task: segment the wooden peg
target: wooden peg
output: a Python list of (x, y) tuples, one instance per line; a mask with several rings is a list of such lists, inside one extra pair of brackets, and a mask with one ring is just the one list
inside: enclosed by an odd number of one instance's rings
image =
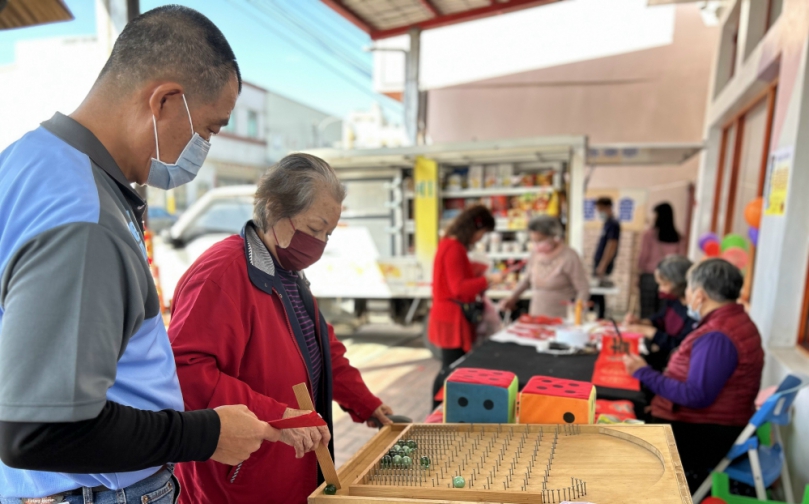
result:
[[(319, 465), (327, 484), (334, 485), (337, 490), (341, 489), (341, 484), (328, 448), (321, 443), (319, 443), (315, 450)], [(315, 411), (309, 392), (305, 383), (300, 383), (292, 387), (298, 403), (298, 408), (305, 411)]]

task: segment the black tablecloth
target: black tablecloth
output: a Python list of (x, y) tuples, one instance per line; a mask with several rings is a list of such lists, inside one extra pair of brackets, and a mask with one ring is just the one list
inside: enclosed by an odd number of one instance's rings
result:
[[(539, 375), (582, 381), (591, 381), (597, 354), (571, 355), (558, 356), (537, 352), (533, 347), (523, 346), (512, 343), (500, 343), (492, 341), (487, 341), (455, 363), (452, 367), (466, 367), (508, 371), (515, 373), (518, 377), (520, 388), (523, 388), (531, 377)], [(646, 402), (644, 393), (615, 388), (597, 387), (597, 399), (632, 401), (635, 407), (636, 415), (641, 415)]]

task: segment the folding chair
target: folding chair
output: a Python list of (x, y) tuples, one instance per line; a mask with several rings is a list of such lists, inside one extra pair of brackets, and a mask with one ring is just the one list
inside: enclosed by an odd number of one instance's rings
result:
[[(730, 478), (755, 487), (758, 500), (762, 501), (766, 500), (766, 489), (780, 476), (782, 480), (787, 503), (795, 503), (786, 458), (783, 451), (783, 446), (779, 426), (788, 425), (790, 421), (790, 409), (799, 390), (809, 384), (809, 377), (791, 374), (784, 379), (776, 390), (753, 416), (728, 453), (715, 468), (713, 472), (725, 472)], [(757, 429), (767, 422), (772, 424), (773, 446), (761, 446), (755, 434)], [(693, 502), (698, 503), (707, 495), (711, 488), (713, 478), (709, 476), (692, 496)], [(745, 454), (749, 457), (733, 461)]]

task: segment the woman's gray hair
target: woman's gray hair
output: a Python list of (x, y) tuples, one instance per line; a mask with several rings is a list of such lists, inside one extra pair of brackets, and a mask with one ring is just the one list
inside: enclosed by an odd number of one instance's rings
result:
[(710, 299), (719, 302), (729, 302), (736, 301), (740, 296), (744, 281), (741, 271), (735, 266), (723, 259), (711, 258), (696, 264), (688, 272), (688, 282), (691, 289), (702, 288)]
[(286, 156), (268, 170), (259, 180), (254, 202), (253, 220), (264, 233), (280, 220), (293, 217), (307, 210), (317, 197), (319, 189), (324, 188), (338, 203), (342, 203), (346, 195), (346, 189), (328, 163), (318, 157), (302, 153), (295, 153)]
[(656, 268), (660, 276), (672, 284), (672, 294), (679, 298), (684, 295), (688, 282), (687, 278), (688, 272), (693, 264), (688, 258), (680, 255), (671, 255), (666, 257), (660, 262)]
[(541, 215), (531, 219), (527, 228), (531, 231), (536, 232), (549, 237), (561, 237), (563, 233), (563, 229), (561, 223), (558, 218), (545, 215)]

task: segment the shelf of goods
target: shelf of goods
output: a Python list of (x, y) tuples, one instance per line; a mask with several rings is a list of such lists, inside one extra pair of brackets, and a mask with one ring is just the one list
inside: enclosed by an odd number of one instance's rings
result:
[(551, 186), (519, 186), (515, 187), (500, 187), (478, 188), (470, 188), (458, 190), (443, 190), (440, 197), (447, 199), (452, 198), (464, 198), (479, 197), (503, 195), (508, 196), (518, 196), (523, 194), (540, 193), (553, 193), (555, 189)]
[[(522, 231), (526, 229), (525, 224), (516, 223), (509, 220), (509, 218), (495, 218), (496, 224), (495, 231)], [(412, 218), (405, 222), (404, 229), (406, 233), (415, 233), (415, 222)], [(440, 228), (443, 229), (448, 225), (451, 219), (446, 219), (440, 221)]]

